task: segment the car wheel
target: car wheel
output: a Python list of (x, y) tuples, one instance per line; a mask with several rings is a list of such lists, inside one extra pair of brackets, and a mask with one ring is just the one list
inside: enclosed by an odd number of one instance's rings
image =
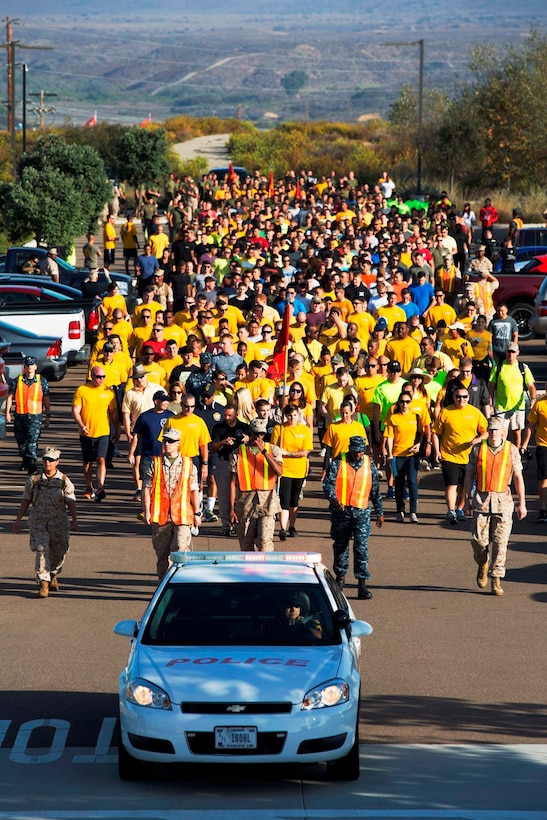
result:
[(526, 303), (516, 303), (509, 308), (509, 315), (517, 322), (519, 336), (519, 340), (523, 341), (533, 338), (533, 333), (530, 326), (530, 321), (534, 314), (534, 309), (533, 305)]
[(121, 736), (121, 731), (118, 731), (118, 772), (120, 780), (131, 781), (141, 781), (149, 779), (152, 774), (153, 764), (144, 762), (133, 757), (127, 750), (123, 744)]
[(358, 779), (360, 774), (359, 741), (359, 720), (357, 716), (357, 719), (354, 742), (348, 754), (341, 758), (327, 763), (327, 778), (330, 780), (345, 781), (354, 781)]

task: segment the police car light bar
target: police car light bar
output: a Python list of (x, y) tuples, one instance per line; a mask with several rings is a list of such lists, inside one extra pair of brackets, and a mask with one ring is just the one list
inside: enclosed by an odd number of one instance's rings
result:
[(174, 564), (181, 565), (200, 562), (205, 563), (243, 563), (247, 562), (264, 563), (280, 563), (287, 562), (309, 564), (321, 563), (322, 559), (321, 553), (311, 552), (291, 553), (269, 552), (201, 552), (177, 551), (171, 553), (171, 559)]

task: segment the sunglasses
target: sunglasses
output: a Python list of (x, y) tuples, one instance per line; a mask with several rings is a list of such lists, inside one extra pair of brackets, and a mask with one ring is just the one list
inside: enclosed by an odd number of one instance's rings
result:
[(105, 379), (105, 374), (101, 374), (103, 375), (94, 375), (93, 378), (98, 379)]
[(50, 457), (44, 456), (43, 459), (43, 461), (48, 462), (54, 462), (60, 460)]

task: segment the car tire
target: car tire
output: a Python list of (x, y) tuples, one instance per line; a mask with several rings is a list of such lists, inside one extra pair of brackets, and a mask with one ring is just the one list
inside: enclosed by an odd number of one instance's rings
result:
[(357, 717), (354, 742), (349, 752), (343, 757), (336, 760), (327, 762), (327, 779), (334, 781), (355, 781), (359, 779), (360, 773), (359, 740), (359, 718)]
[(509, 309), (509, 315), (516, 320), (519, 332), (519, 340), (522, 341), (528, 340), (534, 337), (534, 334), (530, 326), (530, 321), (534, 315), (534, 307), (532, 304), (523, 302), (524, 303), (514, 303)]
[(120, 779), (126, 781), (143, 781), (151, 778), (153, 769), (153, 764), (142, 761), (135, 758), (128, 752), (123, 743), (121, 736), (121, 731), (118, 731), (118, 774)]

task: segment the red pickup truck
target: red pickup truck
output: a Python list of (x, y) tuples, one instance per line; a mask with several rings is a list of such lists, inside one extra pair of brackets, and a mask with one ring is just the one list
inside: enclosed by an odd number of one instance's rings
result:
[[(508, 305), (509, 313), (516, 321), (519, 329), (519, 339), (524, 340), (532, 338), (534, 334), (530, 326), (530, 321), (534, 314), (534, 304), (536, 296), (543, 281), (547, 275), (547, 255), (535, 257), (524, 265), (521, 269), (513, 274), (494, 273), (499, 282), (499, 287), (494, 293), (494, 304), (498, 304), (504, 302)], [(475, 281), (477, 277), (473, 275), (471, 279)]]

